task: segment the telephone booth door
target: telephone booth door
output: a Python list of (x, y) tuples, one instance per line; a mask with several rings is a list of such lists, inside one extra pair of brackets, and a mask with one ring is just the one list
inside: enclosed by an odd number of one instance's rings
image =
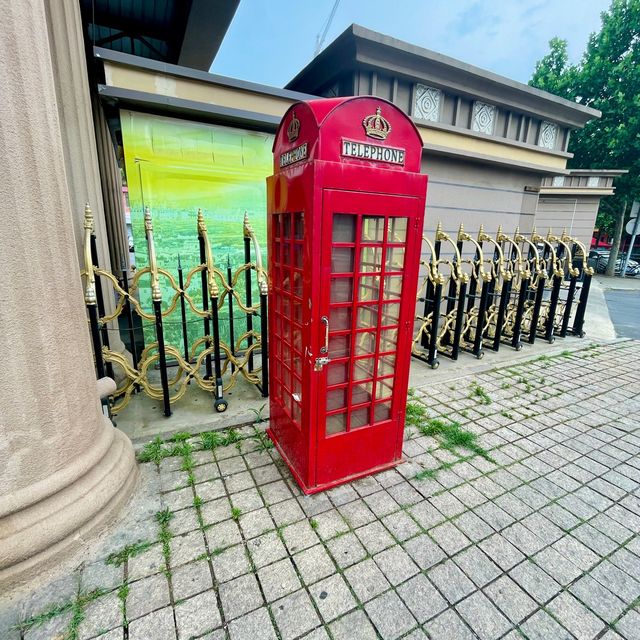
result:
[(328, 362), (317, 374), (318, 393), (316, 482), (320, 485), (329, 484), (337, 479), (391, 466), (399, 461), (401, 454), (409, 359), (396, 357), (398, 353), (409, 353), (415, 305), (414, 277), (405, 278), (406, 268), (414, 272), (416, 265), (406, 263), (405, 258), (418, 250), (422, 232), (416, 226), (421, 222), (420, 209), (422, 202), (417, 198), (326, 189), (323, 193), (322, 233), (320, 322), (316, 325), (325, 332)]

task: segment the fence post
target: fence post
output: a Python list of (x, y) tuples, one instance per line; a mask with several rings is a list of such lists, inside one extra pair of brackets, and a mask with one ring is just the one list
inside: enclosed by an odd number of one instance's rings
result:
[[(251, 264), (251, 246), (250, 227), (248, 214), (245, 210), (243, 229), (244, 251), (245, 264)], [(252, 307), (252, 296), (251, 267), (245, 270), (245, 306), (248, 308)], [(247, 343), (247, 349), (250, 349), (253, 344), (253, 313), (249, 311), (246, 315), (246, 330), (248, 334)], [(250, 351), (248, 361), (248, 371), (252, 372), (254, 368), (254, 362), (253, 351)]]
[[(103, 291), (100, 276), (96, 273), (95, 282), (95, 289), (97, 302), (98, 320), (102, 342), (103, 346), (110, 348), (110, 344), (108, 332), (108, 327), (106, 323), (100, 324), (99, 318), (105, 316), (105, 311)], [(95, 268), (99, 268), (97, 249), (96, 234), (92, 232), (90, 238), (91, 247), (92, 263)], [(111, 362), (105, 362), (105, 368), (106, 374), (113, 379), (114, 376), (113, 367)]]
[(162, 308), (162, 296), (159, 284), (158, 269), (153, 238), (153, 228), (151, 215), (149, 207), (147, 206), (144, 213), (145, 233), (147, 241), (150, 270), (150, 274), (152, 298), (155, 318), (156, 334), (157, 339), (163, 401), (164, 416), (171, 417), (171, 413), (167, 368), (163, 329)]
[(262, 280), (260, 283), (260, 303), (261, 325), (261, 359), (262, 387), (261, 392), (263, 397), (268, 397), (269, 393), (269, 370), (268, 347), (268, 289), (266, 281)]
[[(198, 235), (200, 258), (200, 262), (204, 267), (201, 273), (202, 300), (203, 310), (206, 314), (203, 320), (205, 337), (207, 338), (205, 345), (207, 349), (211, 346), (211, 332), (208, 302), (209, 295), (207, 281), (208, 283), (207, 263), (206, 259), (205, 240), (203, 236), (203, 228), (206, 233), (206, 227), (202, 210), (199, 208), (197, 214), (197, 223)], [(205, 357), (205, 379), (208, 380), (212, 378), (212, 365), (210, 352)]]
[(185, 360), (188, 364), (190, 361), (188, 334), (186, 311), (185, 295), (184, 288), (183, 271), (180, 256), (178, 253), (178, 273), (180, 293), (181, 318), (184, 353)]
[[(228, 253), (227, 258), (227, 279), (229, 288), (228, 293), (229, 319), (229, 345), (232, 356), (235, 357), (235, 336), (234, 327), (233, 304), (233, 276), (230, 261), (230, 257)], [(232, 357), (231, 362), (231, 372), (235, 372), (235, 366)]]

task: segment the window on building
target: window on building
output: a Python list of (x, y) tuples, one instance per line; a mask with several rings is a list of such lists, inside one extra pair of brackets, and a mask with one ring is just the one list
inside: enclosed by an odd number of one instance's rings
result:
[(442, 100), (442, 90), (421, 84), (416, 84), (415, 93), (414, 110), (413, 114), (415, 118), (423, 120), (437, 122), (440, 118), (440, 112)]
[(476, 101), (473, 106), (471, 129), (474, 131), (491, 135), (494, 133), (497, 114), (497, 110), (496, 106), (482, 102)]

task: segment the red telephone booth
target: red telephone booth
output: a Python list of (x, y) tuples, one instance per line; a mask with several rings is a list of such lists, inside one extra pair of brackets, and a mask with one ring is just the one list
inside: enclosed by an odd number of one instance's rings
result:
[(396, 465), (401, 459), (413, 324), (426, 192), (427, 176), (420, 174), (422, 141), (412, 121), (394, 105), (376, 97), (318, 99), (294, 104), (282, 118), (274, 143), (274, 175), (268, 178), (268, 244), (270, 284), (269, 302), (270, 428), (268, 433), (305, 493), (316, 492)]

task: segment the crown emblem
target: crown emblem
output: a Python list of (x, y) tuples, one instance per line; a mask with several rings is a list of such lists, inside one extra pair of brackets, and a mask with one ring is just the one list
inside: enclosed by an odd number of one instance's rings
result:
[(378, 139), (383, 140), (388, 136), (391, 131), (391, 125), (381, 114), (381, 107), (376, 107), (376, 114), (365, 117), (362, 123), (367, 136)]
[(292, 118), (290, 123), (287, 129), (287, 134), (289, 142), (294, 142), (298, 138), (300, 129), (300, 121), (296, 117), (294, 112), (292, 112)]

